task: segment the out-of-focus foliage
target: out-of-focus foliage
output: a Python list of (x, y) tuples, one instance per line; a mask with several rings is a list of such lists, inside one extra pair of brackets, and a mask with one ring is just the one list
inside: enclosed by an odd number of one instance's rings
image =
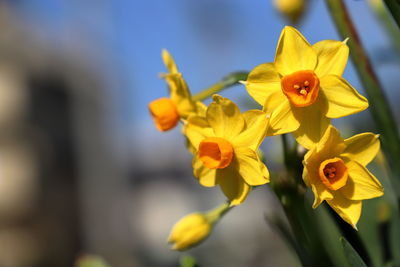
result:
[(75, 264), (75, 267), (110, 267), (100, 256), (92, 255), (84, 255), (79, 258), (78, 259)]

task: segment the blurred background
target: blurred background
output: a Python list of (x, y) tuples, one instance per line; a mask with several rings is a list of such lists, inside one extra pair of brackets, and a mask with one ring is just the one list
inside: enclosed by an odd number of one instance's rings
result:
[[(273, 7), (272, 1), (266, 0), (168, 0), (133, 1), (129, 0), (0, 0), (0, 267), (21, 267), (72, 266), (77, 257), (86, 253), (100, 255), (113, 267), (177, 266), (180, 253), (170, 250), (166, 242), (170, 228), (179, 219), (190, 212), (210, 209), (226, 200), (218, 188), (202, 188), (192, 176), (191, 156), (184, 147), (184, 141), (179, 128), (163, 134), (157, 131), (148, 113), (147, 105), (151, 100), (167, 95), (167, 86), (157, 75), (165, 70), (161, 58), (161, 49), (170, 50), (193, 93), (212, 85), (231, 71), (249, 70), (261, 63), (273, 61), (277, 41), (281, 30), (287, 23)], [(229, 212), (217, 226), (212, 236), (198, 247), (190, 251), (202, 266), (300, 266), (296, 256), (265, 221), (264, 216), (283, 216), (279, 202), (265, 185), (254, 190), (245, 203)], [(399, 82), (400, 62), (385, 32), (376, 20), (366, 1), (346, 1), (365, 45), (393, 104), (400, 94), (393, 89)], [(311, 0), (298, 27), (312, 44), (323, 39), (339, 39), (323, 1)], [(371, 131), (370, 114), (366, 111), (337, 122), (347, 136), (364, 130)], [(263, 146), (270, 170), (279, 171), (282, 162), (279, 138), (269, 138)], [(242, 85), (220, 93), (239, 103), (243, 109), (256, 107)], [(364, 95), (351, 63), (343, 76)], [(395, 113), (399, 114), (399, 105), (394, 105)]]

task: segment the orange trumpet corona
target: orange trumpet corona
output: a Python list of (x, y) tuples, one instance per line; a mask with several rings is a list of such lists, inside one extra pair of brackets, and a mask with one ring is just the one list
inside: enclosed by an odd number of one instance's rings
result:
[(346, 184), (348, 177), (348, 173), (347, 168), (344, 163), (342, 159), (335, 157), (336, 158), (328, 159), (326, 160), (321, 163), (319, 169), (319, 176), (322, 181), (329, 189), (333, 190), (337, 190), (344, 186)]
[(209, 137), (202, 140), (199, 146), (198, 153), (199, 158), (203, 163), (207, 167), (211, 169), (221, 169), (227, 167), (231, 163), (233, 156), (233, 148), (231, 144), (226, 140), (222, 138), (216, 137)]
[(297, 107), (305, 107), (310, 105), (314, 103), (318, 96), (320, 84), (319, 80), (317, 76), (313, 71), (309, 70), (301, 70), (285, 76), (281, 79), (281, 87), (283, 92), (288, 98), (291, 103), (292, 104)]
[(177, 108), (175, 104), (171, 99), (167, 98), (160, 98), (153, 101), (149, 104), (149, 110), (152, 116), (158, 130), (163, 131), (167, 131), (175, 127), (179, 121), (180, 117)]

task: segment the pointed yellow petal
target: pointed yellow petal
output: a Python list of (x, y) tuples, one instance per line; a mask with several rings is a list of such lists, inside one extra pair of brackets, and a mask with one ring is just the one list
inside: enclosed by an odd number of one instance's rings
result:
[(324, 77), (320, 80), (321, 92), (321, 97), (323, 97), (323, 101), (326, 101), (327, 111), (325, 115), (329, 118), (338, 118), (356, 113), (365, 110), (368, 106), (368, 100), (357, 92), (347, 81), (340, 77), (335, 75), (329, 75)]
[(262, 162), (260, 158), (258, 158), (258, 162), (261, 169), (262, 174), (266, 179), (268, 184), (270, 181), (270, 176), (269, 171), (266, 165)]
[(283, 30), (279, 39), (276, 51), (275, 62), (274, 62), (276, 70), (282, 75), (286, 75), (301, 70), (314, 70), (317, 64), (317, 55), (311, 46), (304, 37), (301, 33), (294, 28), (287, 25)]
[(250, 186), (243, 181), (239, 174), (233, 167), (228, 167), (224, 169), (219, 169), (216, 171), (217, 177), (217, 181), (226, 197), (230, 200), (232, 206), (238, 205), (242, 203), (246, 198), (250, 190)]
[(268, 182), (269, 172), (265, 178), (263, 171), (267, 171), (260, 168), (260, 163), (257, 154), (252, 149), (243, 147), (241, 148), (235, 148), (235, 157), (237, 161), (235, 165), (240, 175), (248, 185), (255, 186), (265, 184)]
[(183, 119), (185, 119), (191, 114), (196, 113), (196, 103), (192, 100), (190, 92), (188, 87), (181, 74), (177, 73), (175, 74), (169, 74), (163, 75), (163, 77), (167, 83), (169, 87), (170, 91), (170, 97), (176, 105), (178, 112)]
[(207, 110), (206, 115), (208, 122), (213, 129), (216, 136), (225, 138), (229, 140), (239, 134), (243, 129), (245, 125), (244, 119), (241, 114), (239, 108), (231, 101), (218, 95), (213, 95), (213, 102), (209, 106)]
[(310, 105), (312, 106), (296, 109), (299, 111), (297, 116), (300, 122), (300, 126), (294, 133), (297, 142), (306, 148), (310, 149), (316, 145), (321, 139), (330, 124), (330, 120), (324, 116), (320, 110), (318, 105)]
[[(313, 164), (308, 164), (305, 162), (303, 162), (304, 166), (303, 173), (303, 179), (307, 186), (311, 186), (314, 196), (314, 200), (313, 207), (314, 209), (318, 207), (324, 200), (329, 200), (333, 198), (331, 191), (326, 188), (326, 187), (319, 178), (317, 172), (316, 166)], [(309, 154), (310, 152), (306, 153)]]
[(208, 124), (207, 120), (205, 118), (197, 116), (190, 116), (184, 126), (183, 131), (186, 136), (189, 140), (195, 150), (197, 151), (200, 143), (203, 139), (207, 137), (211, 137), (215, 136), (215, 135), (212, 129)]
[[(302, 175), (303, 180), (307, 187), (310, 187), (311, 186), (310, 181), (310, 180), (307, 168), (305, 167), (304, 166)], [(303, 164), (304, 165), (304, 161)]]
[(332, 207), (339, 216), (348, 223), (354, 228), (357, 229), (356, 225), (360, 217), (361, 213), (362, 206), (362, 202), (357, 200), (351, 200), (347, 199), (344, 197), (339, 193), (335, 194), (334, 198), (331, 200), (327, 200), (328, 204)]
[(200, 184), (206, 187), (212, 187), (216, 185), (216, 170), (214, 169), (210, 169), (204, 166), (204, 165), (201, 161), (197, 156), (195, 156), (192, 163), (193, 167), (193, 172), (195, 177), (198, 178)]
[(166, 67), (170, 73), (178, 73), (178, 70), (173, 58), (169, 52), (165, 49), (163, 49), (162, 52), (162, 58), (164, 63)]
[(253, 69), (249, 74), (247, 80), (244, 84), (248, 92), (253, 99), (261, 105), (264, 105), (266, 99), (272, 94), (278, 91), (282, 94), (279, 74), (276, 71), (273, 63), (266, 63), (258, 66)]
[(282, 92), (282, 90), (276, 90), (267, 96), (265, 102), (264, 101), (263, 111), (268, 115), (272, 114), (276, 108), (284, 102), (289, 100), (287, 98)]
[(318, 182), (319, 183), (311, 184), (311, 187), (314, 194), (314, 201), (312, 206), (314, 210), (316, 208), (325, 200), (327, 201), (333, 198), (332, 192), (328, 190), (323, 184)]
[(292, 108), (288, 100), (287, 99), (279, 105), (274, 111), (271, 116), (270, 121), (270, 125), (272, 129), (274, 135), (276, 135), (295, 131), (299, 128), (300, 124), (298, 120), (294, 115), (292, 109)]
[(264, 139), (267, 130), (268, 124), (268, 119), (265, 113), (259, 110), (250, 110), (242, 114), (246, 124), (245, 129), (237, 136), (232, 140), (232, 144), (237, 147), (248, 147), (254, 150), (256, 150)]
[(196, 109), (196, 115), (200, 116), (201, 117), (206, 117), (206, 113), (207, 107), (205, 104), (200, 101), (195, 101)]
[(341, 154), (345, 148), (344, 140), (341, 137), (339, 132), (336, 128), (331, 125), (329, 125), (327, 130), (326, 131), (318, 144), (317, 143), (316, 149), (319, 154), (321, 159), (323, 160), (335, 157)]
[(359, 200), (375, 198), (383, 195), (383, 188), (380, 182), (376, 179), (374, 175), (367, 170), (364, 166), (355, 161), (351, 161), (345, 164), (348, 169), (348, 180), (345, 186), (340, 189), (341, 193), (347, 198), (353, 200)]
[(314, 50), (318, 56), (318, 63), (315, 72), (320, 78), (326, 75), (332, 74), (340, 76), (342, 75), (346, 66), (348, 58), (349, 53), (349, 49), (345, 42), (340, 41), (328, 40), (324, 40), (317, 43), (312, 46)]
[(354, 136), (350, 138), (344, 140), (345, 144), (346, 144), (346, 148), (340, 156), (346, 157), (351, 160), (359, 162), (361, 165), (365, 166), (372, 161), (380, 150), (380, 146), (379, 135), (372, 133), (363, 133)]

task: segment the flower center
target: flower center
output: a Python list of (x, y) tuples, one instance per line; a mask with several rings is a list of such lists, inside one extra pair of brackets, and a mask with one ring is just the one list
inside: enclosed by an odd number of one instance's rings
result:
[(319, 89), (319, 80), (317, 76), (313, 71), (309, 70), (301, 70), (285, 76), (281, 79), (281, 87), (283, 92), (288, 98), (292, 105), (299, 107), (305, 107), (310, 105), (314, 103), (318, 97)]
[(336, 158), (328, 159), (326, 160), (321, 163), (319, 167), (319, 176), (322, 181), (328, 188), (332, 190), (336, 190), (342, 187), (346, 184), (348, 177), (348, 173), (347, 168), (344, 163), (342, 159), (338, 158), (334, 157)]
[(177, 109), (175, 103), (171, 99), (167, 98), (162, 98), (152, 101), (149, 105), (149, 110), (152, 116), (158, 130), (163, 131), (167, 131), (175, 127), (178, 122), (180, 117)]
[(216, 137), (207, 137), (200, 143), (198, 151), (198, 156), (205, 166), (211, 169), (221, 169), (227, 167), (231, 163), (233, 156), (233, 148), (231, 144), (226, 140), (222, 138)]

